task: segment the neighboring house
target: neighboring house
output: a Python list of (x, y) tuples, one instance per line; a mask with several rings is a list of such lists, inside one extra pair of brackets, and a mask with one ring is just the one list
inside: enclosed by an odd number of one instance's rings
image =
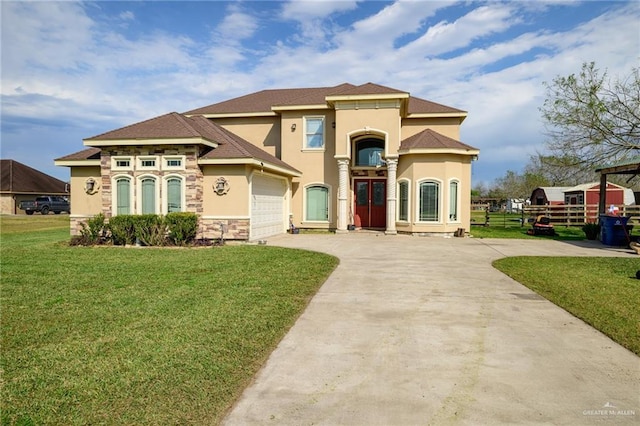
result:
[(11, 159), (2, 159), (0, 162), (0, 214), (25, 214), (18, 207), (21, 201), (27, 200), (31, 200), (40, 195), (46, 195), (69, 196), (69, 185), (58, 179)]
[(459, 141), (459, 128), (467, 112), (411, 96), (406, 92), (369, 83), (360, 86), (348, 84), (318, 88), (265, 90), (180, 114), (174, 112), (83, 140), (86, 150), (57, 159), (54, 164), (71, 168), (72, 198), (71, 232), (76, 233), (80, 223), (101, 212), (106, 216), (181, 211), (196, 212), (200, 218), (200, 237), (211, 238), (219, 236), (221, 227), (226, 230), (226, 239), (254, 240), (285, 232), (292, 223), (299, 228), (329, 229), (344, 232), (354, 227), (383, 230), (388, 234), (402, 233), (451, 235), (459, 228), (470, 229), (471, 162), (479, 155), (479, 150)]
[(513, 213), (517, 213), (522, 212), (524, 204), (528, 204), (528, 200), (523, 199), (519, 199), (511, 198), (507, 200), (506, 208), (507, 212)]
[[(570, 187), (540, 187), (535, 189), (532, 193), (530, 200), (532, 205), (595, 205), (599, 203), (599, 198), (600, 184), (597, 182), (592, 182)], [(606, 189), (606, 204), (625, 205), (631, 205), (635, 203), (634, 194), (632, 190), (609, 182)]]

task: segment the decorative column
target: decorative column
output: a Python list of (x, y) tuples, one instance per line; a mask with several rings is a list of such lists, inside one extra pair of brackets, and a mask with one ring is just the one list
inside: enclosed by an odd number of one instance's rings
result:
[(397, 235), (396, 226), (396, 187), (397, 171), (398, 159), (396, 158), (391, 159), (387, 157), (386, 161), (387, 165), (387, 206), (386, 229), (385, 234), (390, 235)]
[(347, 227), (348, 223), (347, 204), (348, 197), (349, 169), (349, 159), (338, 159), (339, 180), (338, 197), (338, 207), (337, 211), (338, 215), (337, 222), (337, 229), (336, 233), (344, 233), (348, 232)]

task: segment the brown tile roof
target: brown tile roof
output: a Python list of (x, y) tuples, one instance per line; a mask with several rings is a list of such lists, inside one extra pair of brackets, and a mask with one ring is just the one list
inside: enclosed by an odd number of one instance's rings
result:
[(403, 140), (400, 146), (400, 151), (414, 149), (449, 149), (476, 150), (478, 149), (449, 137), (443, 135), (430, 129), (427, 129), (423, 131)]
[(466, 113), (466, 111), (447, 106), (430, 101), (419, 98), (414, 97), (410, 97), (409, 100), (408, 110), (408, 114), (427, 114), (434, 113), (432, 114), (443, 113)]
[[(219, 145), (201, 157), (205, 159), (239, 159), (252, 158), (284, 168), (297, 173), (301, 173), (286, 163), (238, 136), (230, 132), (202, 116), (186, 117), (174, 112), (168, 114), (118, 129), (86, 140), (90, 143), (92, 141), (113, 140), (116, 145), (118, 139), (138, 139), (203, 138)], [(83, 160), (99, 158), (101, 149), (94, 147), (57, 159), (59, 161), (72, 160)]]
[(8, 159), (2, 159), (0, 162), (0, 191), (4, 192), (20, 194), (34, 193), (35, 194), (63, 194), (67, 193), (67, 184), (60, 180), (30, 167), (16, 161)]
[[(188, 115), (211, 114), (245, 113), (266, 112), (270, 112), (273, 105), (294, 105), (299, 104), (300, 99), (305, 99), (303, 105), (319, 103), (325, 103), (324, 97), (326, 93), (332, 89), (328, 87), (316, 88), (278, 89), (264, 90), (225, 101), (189, 111), (183, 114)], [(309, 99), (317, 100), (309, 103)]]
[(207, 135), (194, 121), (175, 112), (172, 112), (167, 114), (111, 131), (84, 140), (87, 141), (119, 140), (126, 139), (163, 139), (186, 138), (198, 138), (202, 137), (208, 139)]
[[(326, 104), (326, 96), (407, 93), (396, 89), (390, 88), (372, 83), (368, 83), (358, 86), (346, 83), (336, 86), (330, 87), (264, 90), (186, 112), (185, 115), (214, 114), (228, 114), (259, 113), (272, 112), (272, 106), (309, 105)], [(410, 97), (408, 110), (409, 114), (424, 113), (463, 113), (464, 111), (415, 97)]]
[(403, 91), (379, 85), (370, 82), (365, 84), (357, 86), (350, 85), (339, 91), (333, 94), (337, 96), (344, 95), (342, 96), (353, 95), (371, 95), (394, 94), (409, 94)]
[(100, 158), (101, 148), (90, 147), (81, 151), (62, 157), (55, 159), (55, 161), (66, 161), (87, 160), (99, 160)]

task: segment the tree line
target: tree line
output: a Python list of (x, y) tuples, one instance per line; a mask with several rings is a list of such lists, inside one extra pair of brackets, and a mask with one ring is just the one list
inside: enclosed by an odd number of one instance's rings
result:
[[(544, 152), (538, 152), (530, 157), (522, 173), (511, 170), (488, 186), (480, 183), (473, 187), (472, 196), (499, 198), (528, 198), (537, 186), (571, 186), (599, 180), (599, 175), (594, 172), (597, 167), (640, 157), (640, 73), (638, 68), (633, 68), (628, 74), (613, 78), (609, 77), (606, 70), (601, 73), (594, 62), (583, 63), (580, 72), (566, 77), (558, 76), (550, 82), (545, 82), (546, 98), (539, 110), (545, 125), (545, 137)], [(640, 191), (640, 176), (610, 175), (608, 181)]]

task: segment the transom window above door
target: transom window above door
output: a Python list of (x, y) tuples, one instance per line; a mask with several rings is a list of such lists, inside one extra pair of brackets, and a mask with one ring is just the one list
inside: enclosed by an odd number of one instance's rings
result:
[(366, 167), (379, 167), (383, 165), (382, 157), (384, 153), (384, 141), (377, 139), (370, 138), (355, 142), (355, 166)]

